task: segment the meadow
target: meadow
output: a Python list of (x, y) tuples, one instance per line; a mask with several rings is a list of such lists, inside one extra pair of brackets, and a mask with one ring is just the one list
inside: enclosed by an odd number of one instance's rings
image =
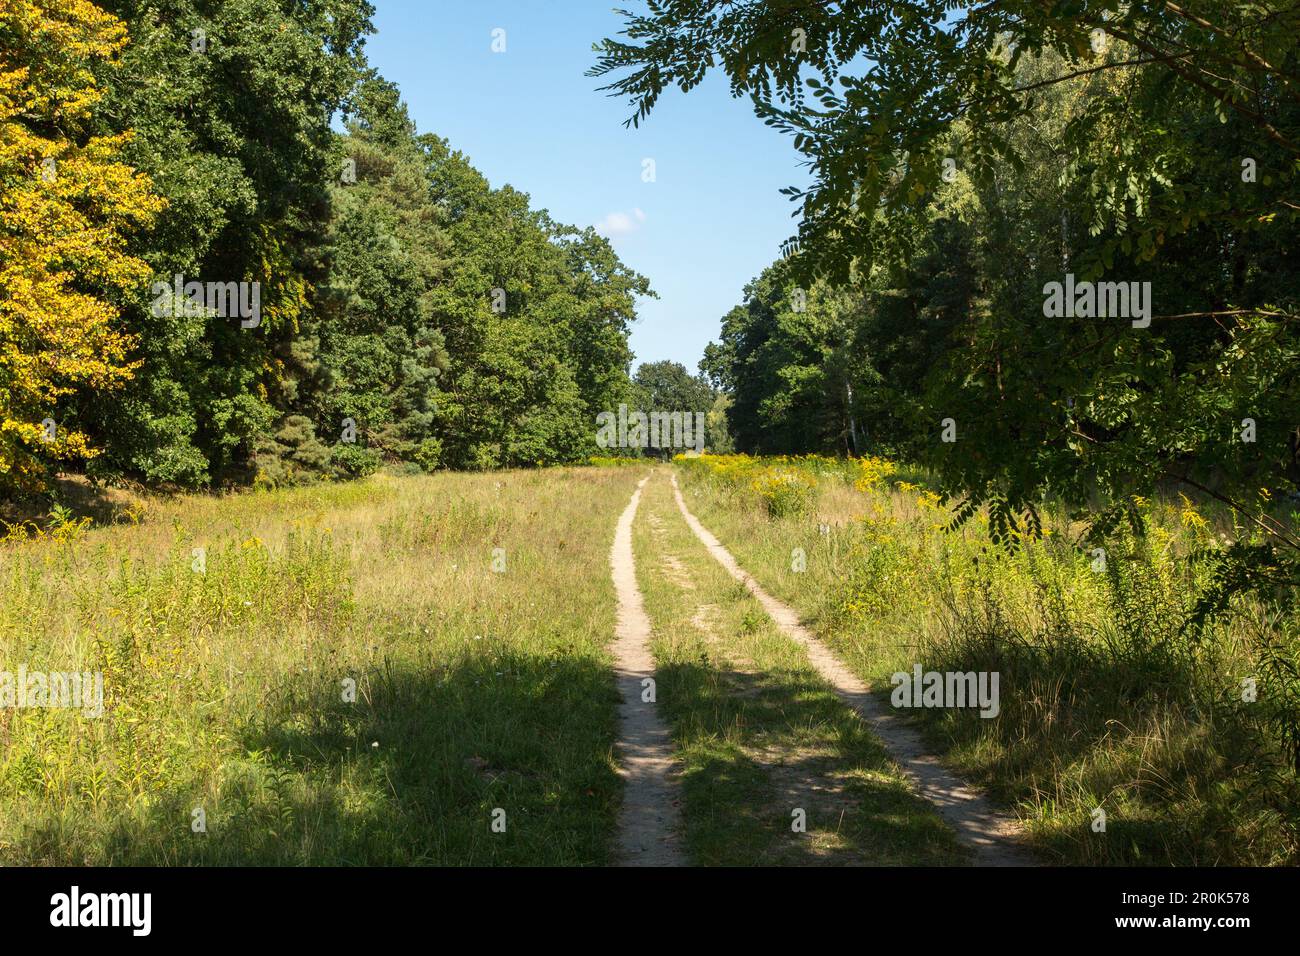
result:
[[(1061, 509), (1050, 508), (1042, 537), (995, 547), (983, 513), (954, 530), (950, 511), (917, 475), (881, 459), (839, 459), (811, 456), (761, 459), (738, 455), (678, 458), (691, 508), (765, 586), (792, 605), (886, 699), (892, 674), (922, 664), (927, 671), (998, 671), (1001, 679), (1001, 714), (988, 721), (970, 709), (916, 709), (932, 747), (953, 767), (1022, 815), (1036, 848), (1048, 859), (1077, 864), (1295, 864), (1299, 859), (1300, 792), (1291, 758), (1289, 730), (1299, 707), (1295, 665), (1300, 648), (1296, 620), (1247, 601), (1235, 602), (1230, 614), (1199, 632), (1187, 625), (1196, 601), (1209, 584), (1203, 555), (1248, 535), (1225, 515), (1181, 496), (1141, 502), (1147, 534), (1120, 533), (1099, 555)], [(802, 549), (805, 570), (795, 570), (794, 549)], [(1096, 830), (1098, 809), (1105, 813), (1105, 831)]]
[[(631, 468), (399, 476), (265, 493), (123, 500), (110, 524), (95, 527), (66, 515), (44, 531), (14, 530), (0, 549), (0, 669), (103, 671), (106, 713), (96, 720), (65, 709), (0, 708), (0, 862), (7, 864), (598, 864), (606, 861), (620, 787), (611, 755), (615, 695), (605, 647), (613, 626), (607, 526), (636, 483)], [(504, 833), (491, 829), (497, 808), (505, 810)]]
[(1183, 626), (1208, 581), (1198, 555), (1242, 531), (1185, 498), (1145, 502), (1146, 536), (1120, 535), (1100, 557), (1080, 542), (1081, 528), (1050, 509), (1042, 537), (996, 547), (982, 515), (958, 527), (923, 475), (878, 458), (702, 456), (667, 463), (599, 458), (589, 467), (424, 475), (379, 474), (359, 481), (233, 495), (111, 495), (91, 517), (58, 507), (45, 522), (10, 525), (0, 548), (0, 671), (103, 673), (103, 716), (68, 708), (0, 707), (0, 862), (10, 865), (87, 864), (602, 865), (612, 863), (620, 804), (617, 695), (611, 651), (615, 603), (609, 564), (614, 522), (642, 477), (650, 477), (632, 530), (637, 576), (651, 623), (658, 703), (672, 736), (683, 843), (690, 862), (705, 865), (968, 864), (970, 854), (756, 601), (715, 563), (681, 520), (668, 479), (677, 473), (688, 506), (764, 586), (789, 604), (884, 701), (896, 670), (998, 672), (1001, 698), (995, 720), (955, 707), (914, 710), (931, 751), (1021, 819), (1039, 859), (1074, 864), (1296, 864), (1300, 802), (1286, 734), (1295, 706), (1295, 623), (1244, 602), (1200, 633)]

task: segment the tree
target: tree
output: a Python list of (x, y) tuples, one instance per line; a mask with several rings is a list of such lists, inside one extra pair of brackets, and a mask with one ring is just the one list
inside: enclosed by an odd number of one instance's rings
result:
[[(1007, 541), (1037, 529), (1041, 502), (1052, 496), (1093, 517), (1095, 536), (1140, 517), (1134, 501), (1173, 481), (1230, 506), (1254, 533), (1216, 565), (1222, 585), (1201, 609), (1221, 609), (1234, 591), (1252, 590), (1272, 601), (1300, 583), (1300, 540), (1272, 511), (1278, 492), (1296, 493), (1300, 467), (1297, 421), (1300, 285), (1292, 256), (1300, 209), (1292, 199), (1300, 167), (1300, 8), (1215, 3), (1208, 0), (1050, 4), (1022, 0), (955, 6), (943, 0), (764, 4), (686, 0), (627, 17), (626, 41), (606, 41), (593, 75), (617, 76), (605, 89), (631, 97), (640, 123), (670, 85), (689, 90), (717, 65), (766, 121), (788, 133), (815, 173), (810, 189), (787, 191), (801, 203), (802, 220), (783, 269), (806, 285), (818, 278), (851, 297), (853, 403), (872, 433), (930, 467), (964, 519), (989, 504), (995, 534)], [(730, 378), (737, 442), (762, 441), (761, 423), (777, 421), (816, 366), (830, 372), (832, 358), (800, 360), (765, 295), (747, 316), (732, 312), (711, 362)], [(1051, 284), (1107, 282), (1120, 310), (1052, 310)]]
[[(450, 360), (433, 314), (431, 292), (446, 270), (450, 247), (440, 208), (430, 199), (424, 154), (414, 138), (414, 128), (393, 85), (373, 75), (360, 86), (341, 151), (355, 170), (355, 181), (338, 183), (331, 191), (332, 218), (324, 254), (330, 264), (328, 281), (321, 295), (317, 342), (323, 372), (293, 406), (318, 423), (333, 445), (336, 471), (346, 474), (373, 467), (380, 461), (410, 461), (429, 471), (440, 463), (441, 443), (435, 432), (437, 379), (448, 370)], [(344, 441), (345, 422), (356, 432)]]
[(326, 283), (328, 265), (319, 242), (331, 215), (329, 187), (340, 179), (342, 156), (330, 120), (353, 91), (365, 67), (361, 49), (373, 8), (363, 0), (231, 0), (216, 5), (191, 0), (103, 0), (126, 23), (133, 40), (107, 87), (102, 126), (106, 132), (125, 122), (136, 130), (127, 152), (132, 164), (148, 173), (168, 203), (168, 214), (132, 243), (132, 252), (149, 263), (154, 279), (261, 283), (261, 323), (253, 329), (209, 311), (194, 315), (153, 314), (149, 281), (140, 282), (123, 304), (125, 325), (136, 337), (139, 370), (118, 401), (84, 405), (81, 415), (106, 448), (94, 465), (95, 473), (186, 485), (248, 481), (265, 460), (264, 436), (283, 428), (318, 366), (313, 343), (319, 339), (316, 289)]
[(546, 213), (530, 209), (528, 196), (507, 186), (494, 190), (462, 157), (436, 136), (420, 137), (426, 155), (433, 199), (447, 215), (446, 228), (455, 252), (442, 282), (432, 291), (432, 308), (451, 360), (447, 374), (439, 378), (436, 405), (446, 461), (450, 466), (476, 468), (576, 461), (596, 452), (594, 417), (628, 396), (629, 330), (635, 315), (635, 296), (651, 294), (647, 280), (622, 264), (605, 239), (589, 228), (581, 231), (555, 223)]
[(731, 404), (731, 398), (724, 393), (717, 393), (713, 407), (708, 412), (706, 421), (708, 449), (711, 454), (726, 455), (735, 453), (736, 449), (728, 426), (728, 410)]
[(681, 363), (667, 360), (640, 364), (633, 377), (637, 408), (646, 411), (691, 412), (707, 412), (712, 408), (715, 396), (712, 388), (703, 378), (691, 375)]
[[(951, 0), (735, 2), (730, 0), (685, 0), (652, 6), (648, 15), (626, 13), (625, 40), (605, 39), (589, 75), (613, 78), (603, 89), (631, 100), (630, 126), (646, 120), (665, 88), (692, 90), (713, 67), (725, 71), (734, 96), (747, 96), (763, 121), (789, 134), (815, 175), (811, 188), (785, 190), (801, 203), (802, 221), (790, 247), (805, 250), (804, 269), (843, 281), (856, 261), (872, 257), (863, 241), (878, 210), (904, 211), (951, 175), (951, 161), (973, 171), (997, 159), (1023, 170), (1023, 157), (1006, 137), (1004, 124), (1029, 112), (1045, 92), (1080, 78), (1119, 79), (1122, 96), (1094, 99), (1070, 120), (1063, 143), (1078, 151), (1099, 136), (1120, 133), (1124, 146), (1080, 168), (1096, 198), (1094, 226), (1110, 226), (1148, 255), (1195, 220), (1226, 218), (1242, 228), (1264, 216), (1292, 214), (1300, 141), (1294, 130), (1300, 101), (1300, 67), (1295, 58), (1300, 8), (1224, 4), (1216, 0), (1082, 0), (1069, 4), (1030, 0), (955, 5)], [(1254, 157), (1270, 177), (1245, 205), (1208, 187), (1203, 178), (1221, 176), (1242, 157)], [(1185, 115), (1235, 120), (1236, 148), (1225, 157), (1220, 139), (1191, 139), (1173, 118)], [(1201, 189), (1167, 189), (1171, 171), (1194, 170), (1202, 176)], [(1052, 75), (1026, 77), (1021, 65), (1035, 60), (1060, 67)]]
[(163, 205), (150, 191), (150, 181), (120, 159), (131, 134), (93, 135), (93, 112), (103, 96), (101, 72), (116, 63), (128, 39), (122, 22), (83, 0), (5, 0), (0, 15), (0, 489), (40, 491), (52, 461), (92, 457), (98, 453), (69, 400), (77, 395), (100, 402), (129, 379), (139, 364), (127, 358), (134, 339), (121, 329), (116, 301), (145, 280), (147, 264), (125, 251), (128, 232), (151, 221)]
[[(374, 10), (366, 0), (103, 0), (107, 14), (84, 0), (54, 8), (34, 1), (4, 4), (0, 154), (0, 264), (6, 282), (0, 297), (0, 474), (35, 485), (46, 461), (94, 454), (85, 469), (95, 479), (135, 478), (154, 485), (277, 484), (365, 474), (383, 463), (485, 468), (578, 460), (595, 450), (594, 415), (630, 394), (628, 333), (638, 296), (654, 294), (597, 233), (558, 224), (510, 186), (495, 189), (441, 138), (416, 132), (396, 87), (368, 68), (361, 49)], [(175, 281), (220, 290), (223, 300), (167, 307)], [(229, 289), (247, 306), (257, 294), (258, 314), (233, 315)], [(60, 173), (47, 183), (43, 159)]]
[(729, 430), (736, 446), (745, 452), (768, 454), (823, 452), (865, 453), (868, 438), (858, 426), (860, 402), (855, 399), (856, 366), (848, 296), (819, 283), (807, 291), (792, 283), (785, 263), (777, 263), (745, 288), (746, 302), (724, 316), (720, 342), (707, 345), (701, 367), (714, 382), (727, 390), (731, 400), (727, 410)]

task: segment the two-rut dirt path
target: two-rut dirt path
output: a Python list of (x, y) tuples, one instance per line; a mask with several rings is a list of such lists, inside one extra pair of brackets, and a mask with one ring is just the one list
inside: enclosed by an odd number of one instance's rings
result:
[[(673, 778), (673, 745), (670, 731), (651, 703), (642, 701), (647, 680), (654, 677), (655, 663), (649, 647), (652, 629), (638, 588), (632, 544), (632, 526), (647, 478), (640, 482), (617, 525), (610, 561), (618, 600), (617, 639), (613, 647), (621, 696), (619, 752), (626, 785), (618, 832), (618, 861), (630, 865), (680, 865), (686, 862), (681, 847), (679, 790)], [(783, 634), (802, 646), (811, 665), (849, 708), (855, 711), (882, 743), (916, 788), (973, 853), (975, 866), (1032, 866), (1035, 861), (1022, 845), (1023, 831), (1016, 820), (992, 807), (986, 798), (954, 777), (925, 747), (918, 732), (879, 704), (866, 687), (801, 621), (794, 610), (765, 591), (688, 509), (674, 475), (671, 480), (678, 508), (693, 533), (719, 563), (756, 598)]]

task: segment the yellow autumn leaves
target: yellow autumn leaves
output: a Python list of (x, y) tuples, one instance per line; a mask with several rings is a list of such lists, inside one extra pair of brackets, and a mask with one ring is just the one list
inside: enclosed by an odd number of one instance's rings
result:
[(123, 23), (86, 0), (0, 0), (0, 489), (39, 489), (49, 461), (95, 455), (83, 433), (60, 422), (69, 397), (79, 393), (98, 397), (121, 386), (136, 366), (127, 357), (133, 342), (118, 329), (114, 295), (143, 286), (150, 274), (146, 263), (124, 252), (127, 233), (151, 222), (162, 207), (147, 178), (119, 160), (130, 133), (99, 137), (90, 132), (92, 111), (102, 95), (93, 71), (113, 64), (128, 40)]

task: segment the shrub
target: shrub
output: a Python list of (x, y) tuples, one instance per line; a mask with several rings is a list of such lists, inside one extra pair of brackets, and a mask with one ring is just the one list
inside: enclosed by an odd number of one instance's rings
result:
[(380, 456), (375, 450), (351, 444), (335, 445), (331, 451), (331, 464), (336, 473), (342, 477), (356, 478), (368, 476), (376, 472), (381, 464)]
[(765, 507), (770, 518), (781, 518), (806, 514), (811, 509), (817, 486), (815, 479), (799, 471), (783, 469), (774, 469), (762, 473), (751, 481), (751, 487), (758, 495)]

